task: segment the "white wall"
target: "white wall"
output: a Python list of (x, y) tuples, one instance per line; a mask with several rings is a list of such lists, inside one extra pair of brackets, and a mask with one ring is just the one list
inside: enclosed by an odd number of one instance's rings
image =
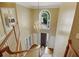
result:
[(61, 56), (60, 57), (64, 56), (65, 51), (68, 41), (71, 29), (72, 24), (74, 17), (76, 7), (76, 3), (64, 3), (60, 8), (58, 20), (57, 28), (56, 35), (55, 44), (53, 56), (57, 56), (57, 57)]
[[(17, 17), (18, 17), (19, 28), (20, 27), (20, 40), (21, 40), (22, 49), (24, 50), (27, 49), (27, 47), (28, 45), (26, 45), (27, 43), (26, 43), (26, 37), (28, 39), (28, 37), (30, 36), (30, 33), (31, 33), (30, 27), (31, 27), (31, 23), (30, 22), (31, 21), (31, 9), (26, 8), (20, 5), (16, 5), (16, 8), (17, 8), (17, 14), (18, 16)], [(27, 41), (28, 41), (28, 40)], [(29, 44), (29, 43), (28, 43)]]
[(49, 37), (48, 40), (48, 48), (54, 48), (55, 40), (55, 36), (51, 35), (49, 36), (47, 37)]
[(33, 33), (34, 40), (34, 44), (40, 45), (40, 36), (41, 38), (40, 33)]
[(4, 35), (4, 30), (1, 17), (1, 13), (0, 16), (0, 41), (1, 39)]
[(37, 44), (38, 45), (37, 39), (38, 41), (38, 38), (39, 40), (38, 35), (37, 33), (33, 33), (34, 40), (34, 44)]

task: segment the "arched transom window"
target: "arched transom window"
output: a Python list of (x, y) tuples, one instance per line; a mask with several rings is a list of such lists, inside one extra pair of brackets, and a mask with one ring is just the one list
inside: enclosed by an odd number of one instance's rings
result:
[(48, 29), (50, 25), (50, 12), (47, 10), (42, 10), (39, 15), (40, 25), (43, 27), (41, 28)]

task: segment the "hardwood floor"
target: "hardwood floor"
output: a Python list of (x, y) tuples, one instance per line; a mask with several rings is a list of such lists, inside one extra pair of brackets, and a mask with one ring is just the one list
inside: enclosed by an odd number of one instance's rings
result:
[(53, 48), (48, 48), (48, 53), (51, 54), (53, 53)]
[(33, 45), (29, 51), (29, 52), (26, 53), (25, 57), (52, 57), (53, 53), (53, 49), (46, 47), (45, 48), (41, 47), (39, 46), (41, 45)]
[(48, 48), (47, 46), (44, 50), (44, 51), (41, 57), (52, 57), (53, 55), (53, 50)]
[(39, 51), (40, 53), (40, 46), (32, 46), (30, 50), (26, 53), (25, 57), (39, 57), (40, 56)]

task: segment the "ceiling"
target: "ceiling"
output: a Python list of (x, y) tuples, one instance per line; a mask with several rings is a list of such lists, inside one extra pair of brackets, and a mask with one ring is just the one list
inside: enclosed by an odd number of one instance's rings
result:
[(17, 2), (15, 3), (23, 6), (29, 8), (37, 9), (38, 8), (56, 8), (60, 7), (63, 3), (59, 2)]

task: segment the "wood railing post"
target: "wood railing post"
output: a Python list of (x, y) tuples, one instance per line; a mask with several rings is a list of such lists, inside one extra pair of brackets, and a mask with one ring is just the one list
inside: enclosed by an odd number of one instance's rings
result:
[[(13, 30), (14, 30), (14, 36), (15, 36), (16, 42), (17, 45), (16, 45), (16, 51), (18, 51), (18, 45), (19, 43), (18, 43), (17, 34), (16, 34), (15, 26), (13, 26)], [(16, 54), (16, 56), (18, 55)], [(17, 25), (16, 25), (17, 26)]]
[(77, 52), (72, 45), (72, 44), (71, 40), (68, 40), (68, 44), (66, 48), (66, 50), (64, 56), (64, 57), (68, 57), (67, 56), (69, 49), (70, 47), (78, 58), (79, 56)]
[(64, 56), (65, 57), (66, 57), (69, 49), (69, 44), (71, 44), (71, 40), (69, 38), (68, 43), (66, 49)]

